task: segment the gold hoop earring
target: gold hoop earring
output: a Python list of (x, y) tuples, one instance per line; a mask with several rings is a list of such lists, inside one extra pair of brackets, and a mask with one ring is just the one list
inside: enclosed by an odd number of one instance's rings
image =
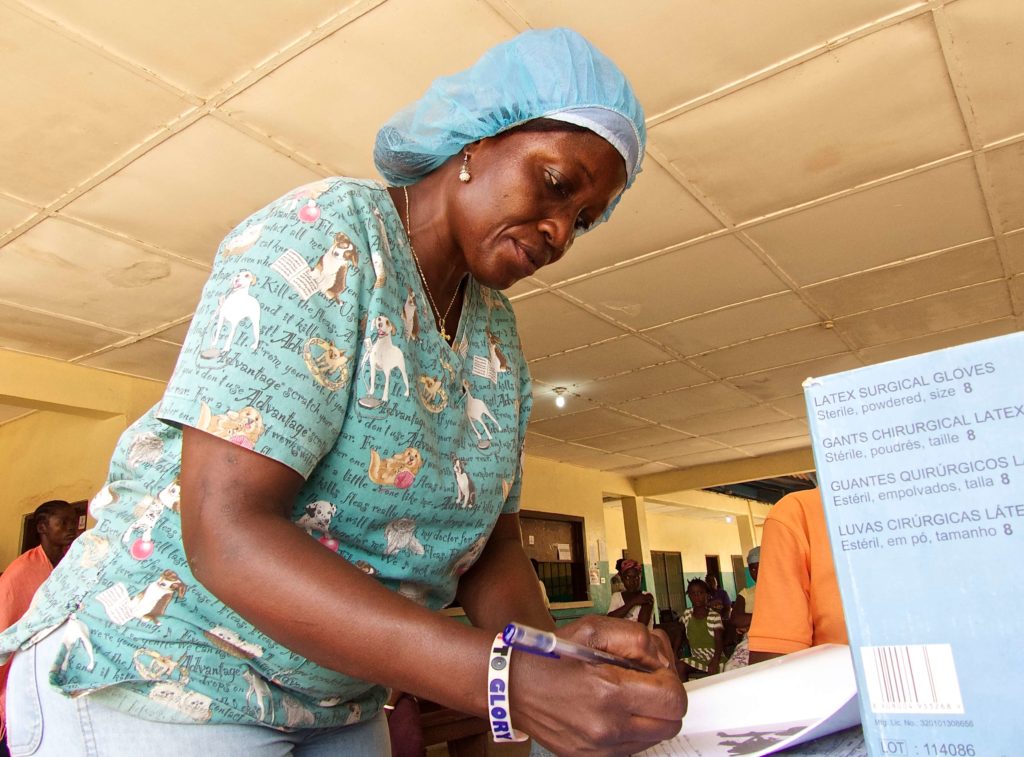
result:
[(469, 155), (468, 153), (464, 153), (464, 159), (458, 177), (462, 183), (468, 183), (472, 178), (468, 167)]

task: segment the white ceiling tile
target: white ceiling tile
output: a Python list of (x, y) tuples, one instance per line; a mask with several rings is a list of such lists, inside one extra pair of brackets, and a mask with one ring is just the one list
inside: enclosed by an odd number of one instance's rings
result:
[(539, 421), (602, 407), (599, 403), (591, 401), (588, 397), (579, 394), (577, 388), (571, 388), (562, 394), (566, 401), (566, 405), (560, 409), (556, 404), (557, 395), (554, 388), (535, 382), (532, 388), (533, 405), (530, 417), (531, 424)]
[(751, 374), (731, 379), (730, 383), (763, 401), (770, 402), (780, 398), (787, 398), (802, 391), (802, 382), (809, 377), (825, 375), (860, 367), (864, 364), (853, 355), (848, 353), (841, 355), (822, 358), (796, 363), (792, 365)]
[(721, 377), (737, 376), (778, 367), (801, 360), (828, 356), (846, 352), (848, 348), (832, 329), (827, 329), (819, 324), (754, 340), (692, 358), (694, 363)]
[(181, 346), (184, 342), (191, 321), (174, 326), (153, 335), (157, 338)]
[(821, 319), (792, 292), (786, 292), (692, 317), (645, 332), (645, 335), (685, 355), (694, 355), (770, 334), (818, 323)]
[(598, 436), (581, 438), (579, 442), (588, 446), (611, 452), (623, 452), (669, 441), (679, 440), (681, 434), (677, 431), (650, 424), (635, 429)]
[(162, 247), (207, 264), (212, 262), (219, 244), (232, 228), (249, 215), (294, 187), (320, 179), (318, 175), (212, 117), (207, 117), (179, 133), (67, 206), (63, 213)]
[[(805, 396), (801, 390), (798, 394), (788, 397), (773, 399), (771, 405), (775, 408), (783, 412), (798, 418), (806, 418), (807, 412)], [(821, 375), (816, 373), (815, 375)]]
[(952, 289), (1002, 278), (1003, 272), (997, 248), (992, 240), (894, 265), (844, 277), (808, 287), (805, 293), (832, 318), (886, 306), (890, 304)]
[(772, 454), (799, 449), (810, 448), (810, 438), (808, 434), (803, 434), (786, 439), (759, 442), (745, 445), (740, 448), (744, 452), (754, 457)]
[(624, 196), (611, 219), (579, 239), (563, 259), (538, 271), (534, 278), (553, 284), (603, 267), (617, 264), (643, 254), (659, 250), (721, 228), (720, 224), (656, 162), (648, 158), (638, 179)]
[(1024, 89), (1024, 5), (1018, 0), (960, 0), (944, 5), (941, 10), (948, 20), (953, 41), (953, 55), (964, 76), (972, 113), (983, 141), (987, 143), (1024, 131), (1024, 99), (1019, 95)]
[(335, 172), (361, 177), (377, 176), (371, 157), (376, 130), (396, 111), (417, 99), (436, 77), (456, 72), (470, 66), (488, 48), (511, 37), (515, 31), (484, 3), (468, 3), (463, 0), (436, 0), (426, 3), (415, 0), (389, 0), (284, 65), (225, 104), (224, 110), (307, 156), (314, 156)]
[(664, 323), (711, 309), (781, 291), (783, 286), (777, 277), (748, 249), (733, 237), (721, 237), (573, 283), (564, 287), (562, 291), (579, 299), (618, 321), (638, 329)]
[(585, 35), (621, 66), (633, 82), (649, 116), (743, 78), (893, 12), (919, 3), (902, 0), (859, 0), (855, 3), (809, 3), (798, 0), (777, 0), (769, 5), (738, 0), (649, 0), (623, 8), (622, 0), (505, 0), (533, 27), (570, 26)]
[(730, 449), (720, 449), (672, 458), (662, 461), (677, 469), (684, 469), (696, 466), (735, 460), (744, 460), (749, 457), (738, 450)]
[(111, 350), (79, 361), (83, 365), (144, 377), (160, 381), (167, 381), (173, 372), (180, 350), (180, 346), (154, 339), (145, 339), (127, 346)]
[[(992, 195), (995, 199), (995, 211), (1000, 223), (1000, 230), (1007, 231), (1024, 227), (1024, 140), (990, 152), (985, 155)], [(1020, 128), (1024, 132), (1024, 123)], [(1020, 43), (1024, 48), (1024, 40)]]
[(2, 236), (16, 226), (28, 220), (36, 212), (33, 208), (2, 197), (0, 197), (0, 236)]
[(968, 149), (969, 143), (930, 16), (922, 16), (872, 34), (654, 127), (650, 137), (680, 171), (736, 221), (743, 221)]
[(929, 334), (971, 324), (993, 320), (1011, 315), (1012, 311), (1007, 285), (1003, 280), (936, 295), (878, 310), (837, 320), (836, 328), (863, 348)]
[(779, 421), (788, 420), (785, 414), (773, 408), (766, 406), (753, 406), (722, 412), (704, 414), (688, 419), (683, 425), (683, 430), (696, 435), (707, 435), (741, 428), (749, 426), (758, 426)]
[(747, 233), (798, 283), (808, 284), (988, 237), (992, 234), (972, 160), (963, 160), (819, 205), (748, 229)]
[(671, 356), (640, 338), (633, 336), (626, 336), (599, 344), (531, 362), (529, 368), (532, 377), (536, 380), (555, 385), (570, 386), (672, 360)]
[(7, 305), (0, 303), (0, 348), (65, 360), (70, 360), (116, 343), (125, 338), (126, 334)]
[(526, 436), (525, 445), (527, 454), (532, 455), (536, 455), (543, 452), (544, 450), (559, 446), (563, 444), (560, 440), (538, 434), (528, 431)]
[(0, 98), (4, 103), (4, 127), (0, 132), (0, 189), (39, 205), (46, 205), (163, 128), (166, 123), (192, 107), (183, 100), (113, 62), (58, 34), (54, 29), (7, 6), (0, 6), (0, 62), (4, 73), (0, 80)]
[(633, 477), (671, 471), (672, 467), (663, 463), (646, 463), (639, 465), (630, 465), (620, 468), (610, 468), (609, 472), (628, 477)]
[(641, 417), (653, 422), (683, 428), (685, 420), (706, 413), (753, 405), (754, 400), (731, 386), (719, 383), (713, 383), (684, 389), (653, 397), (623, 403), (620, 407), (624, 411)]
[(531, 430), (549, 436), (570, 441), (601, 434), (637, 428), (647, 425), (642, 420), (628, 416), (610, 409), (598, 408), (568, 415), (563, 415), (531, 424)]
[(643, 447), (628, 449), (629, 454), (639, 458), (650, 460), (662, 460), (668, 458), (720, 449), (720, 445), (702, 438), (690, 437), (683, 437), (679, 435), (675, 441), (656, 444)]
[(1009, 317), (934, 334), (928, 334), (903, 341), (888, 344), (862, 350), (861, 354), (868, 364), (872, 364), (924, 353), (1012, 333), (1018, 330), (1016, 319)]
[(579, 391), (590, 399), (607, 404), (618, 404), (628, 400), (654, 395), (707, 382), (708, 377), (691, 366), (678, 362), (664, 364), (646, 368), (624, 375), (588, 383), (580, 387)]
[(1007, 251), (1007, 259), (1011, 274), (1024, 273), (1024, 230), (1021, 231), (1005, 238), (1005, 243)]
[(560, 462), (565, 462), (570, 464), (597, 470), (607, 470), (615, 468), (643, 465), (645, 461), (631, 456), (604, 452), (597, 450), (587, 450), (583, 448), (572, 449), (572, 445), (566, 445), (559, 459)]
[(542, 284), (532, 277), (528, 277), (517, 282), (502, 292), (510, 299), (520, 297), (538, 291), (543, 288)]
[(586, 447), (569, 443), (563, 442), (555, 446), (544, 449), (538, 455), (554, 461), (568, 463), (574, 463), (577, 459), (594, 455), (596, 451)]
[(552, 294), (541, 294), (514, 302), (514, 307), (521, 334), (525, 356), (530, 360), (624, 334), (624, 332), (562, 298)]
[(153, 72), (179, 88), (204, 97), (212, 95), (265, 61), (269, 54), (285, 48), (331, 17), (356, 3), (333, 0), (304, 0), (300, 3), (284, 4), (274, 0), (251, 0), (211, 3), (192, 0), (147, 3), (128, 12), (117, 3), (69, 2), (62, 0), (22, 0), (77, 33), (101, 43), (105, 49), (135, 65)]
[(731, 446), (746, 448), (753, 444), (769, 441), (776, 441), (801, 436), (806, 438), (809, 432), (805, 420), (787, 420), (772, 423), (757, 425), (709, 434), (706, 438)]
[(0, 299), (12, 304), (20, 304), (137, 334), (193, 311), (207, 273), (175, 259), (164, 257), (61, 220), (48, 219), (4, 247), (0, 259)]

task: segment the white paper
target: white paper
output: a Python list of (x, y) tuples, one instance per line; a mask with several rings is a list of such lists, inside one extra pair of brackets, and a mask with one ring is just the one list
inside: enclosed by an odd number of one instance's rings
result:
[(681, 731), (676, 737), (643, 752), (648, 757), (755, 757), (772, 753), (859, 724), (857, 690), (849, 646), (832, 644), (815, 647), (758, 664), (712, 676), (686, 684), (690, 704)]

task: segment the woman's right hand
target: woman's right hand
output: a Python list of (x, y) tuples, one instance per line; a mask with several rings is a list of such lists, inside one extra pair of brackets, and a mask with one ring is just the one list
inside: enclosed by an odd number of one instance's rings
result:
[(513, 726), (526, 732), (558, 754), (611, 755), (633, 754), (678, 734), (686, 708), (686, 694), (677, 676), (668, 638), (662, 631), (651, 632), (643, 625), (604, 616), (588, 616), (557, 630), (558, 636), (621, 656), (656, 669), (651, 673), (638, 672), (611, 665), (594, 665), (564, 658), (554, 659), (516, 652), (511, 668), (510, 695)]

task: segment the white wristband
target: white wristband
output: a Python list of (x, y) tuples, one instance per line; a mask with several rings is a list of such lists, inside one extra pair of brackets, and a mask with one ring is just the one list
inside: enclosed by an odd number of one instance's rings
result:
[(529, 739), (528, 735), (517, 732), (512, 728), (510, 715), (509, 684), (509, 672), (512, 648), (504, 642), (503, 633), (498, 633), (494, 641), (490, 655), (488, 669), (487, 708), (493, 739), (498, 742), (521, 742)]

